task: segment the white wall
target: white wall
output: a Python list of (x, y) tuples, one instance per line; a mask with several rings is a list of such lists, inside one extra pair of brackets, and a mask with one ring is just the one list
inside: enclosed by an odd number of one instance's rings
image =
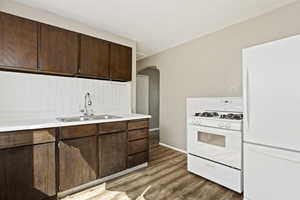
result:
[(157, 66), (160, 70), (160, 134), (161, 142), (186, 150), (186, 138), (185, 105), (187, 97), (224, 96), (242, 96), (242, 49), (254, 45), (298, 34), (300, 34), (300, 2), (298, 2), (281, 8), (265, 15), (234, 25), (219, 31), (191, 41), (148, 58), (146, 58), (138, 62), (138, 70), (151, 66)]
[(83, 108), (84, 104), (84, 96), (86, 92), (90, 92), (93, 104), (91, 108), (93, 109), (95, 114), (114, 112), (119, 113), (129, 113), (131, 109), (130, 99), (131, 100), (130, 89), (131, 91), (130, 83), (125, 83), (87, 79), (65, 77), (41, 75), (19, 73), (7, 72), (0, 72), (0, 89), (1, 93), (0, 104), (0, 121), (22, 120), (35, 119), (46, 119), (67, 116), (76, 116), (80, 115), (79, 110)]
[(103, 30), (96, 29), (92, 27), (86, 25), (73, 20), (68, 19), (54, 14), (50, 12), (34, 8), (9, 0), (0, 0), (0, 11), (23, 17), (37, 21), (52, 25), (73, 31), (85, 34), (99, 38), (109, 41), (121, 44), (128, 46), (132, 48), (132, 72), (131, 95), (131, 107), (133, 112), (135, 112), (136, 102), (136, 79), (135, 81), (136, 73), (136, 42), (132, 40), (107, 32)]
[(151, 114), (149, 112), (149, 76), (139, 75), (137, 75), (137, 90), (136, 94), (137, 102), (137, 106), (136, 108), (138, 113), (147, 115)]

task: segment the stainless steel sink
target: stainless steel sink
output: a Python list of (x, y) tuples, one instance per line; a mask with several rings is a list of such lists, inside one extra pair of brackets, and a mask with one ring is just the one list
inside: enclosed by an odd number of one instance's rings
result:
[(94, 115), (92, 116), (84, 116), (80, 117), (80, 116), (71, 117), (61, 118), (57, 118), (58, 121), (65, 122), (75, 122), (80, 121), (97, 120), (112, 119), (123, 118), (118, 116), (112, 115)]
[(123, 117), (112, 115), (93, 115), (95, 116), (91, 116), (91, 118), (96, 120), (107, 119), (114, 119), (121, 118)]
[(57, 118), (58, 121), (65, 122), (71, 122), (82, 121), (86, 121), (91, 120), (90, 117), (81, 117), (77, 116), (75, 117), (71, 117), (61, 118)]

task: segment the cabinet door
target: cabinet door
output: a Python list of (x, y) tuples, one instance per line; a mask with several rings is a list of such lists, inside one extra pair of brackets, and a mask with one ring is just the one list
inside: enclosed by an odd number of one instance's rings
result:
[(85, 35), (81, 35), (81, 40), (80, 61), (79, 74), (85, 76), (89, 76), (98, 78), (109, 79), (109, 42), (99, 39), (91, 37)]
[(0, 12), (0, 65), (7, 68), (37, 70), (37, 50), (38, 26), (36, 22), (15, 16)]
[(132, 65), (132, 49), (128, 47), (112, 43), (111, 42), (110, 55), (110, 77), (112, 80), (127, 81), (131, 81)]
[(44, 144), (21, 147), (10, 149), (0, 151), (0, 200), (38, 200), (53, 196), (56, 194), (55, 167), (55, 143), (47, 143), (49, 144)]
[(121, 132), (119, 133), (115, 133), (104, 135), (99, 136), (99, 160), (100, 164), (99, 173), (101, 177), (104, 177), (121, 171), (126, 169), (127, 151), (127, 133), (125, 132)]
[(84, 138), (60, 141), (59, 146), (59, 190), (62, 191), (87, 183), (96, 179), (97, 175), (97, 144), (96, 146), (97, 141), (96, 136), (91, 137), (86, 137)]
[(39, 70), (43, 72), (47, 72), (52, 73), (66, 75), (73, 75), (77, 73), (78, 63), (78, 54), (79, 38), (77, 33), (44, 24), (41, 24), (40, 48), (39, 61)]

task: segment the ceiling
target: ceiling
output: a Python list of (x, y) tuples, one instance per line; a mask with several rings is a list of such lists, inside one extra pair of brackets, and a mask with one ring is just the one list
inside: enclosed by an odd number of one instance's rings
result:
[(94, 27), (100, 29), (137, 41), (137, 57), (140, 59), (157, 53), (203, 35), (216, 31), (225, 27), (262, 14), (270, 11), (297, 0), (161, 0), (109, 0), (107, 1), (101, 0), (14, 0), (20, 3), (39, 8), (55, 13), (61, 16), (76, 20)]

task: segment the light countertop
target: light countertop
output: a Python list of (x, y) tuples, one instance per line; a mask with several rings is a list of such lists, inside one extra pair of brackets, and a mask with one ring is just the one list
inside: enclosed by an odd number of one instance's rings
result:
[(94, 124), (111, 122), (122, 121), (134, 120), (151, 118), (151, 116), (149, 115), (145, 115), (133, 113), (129, 114), (118, 114), (114, 113), (113, 115), (120, 116), (121, 118), (110, 119), (92, 120), (83, 121), (69, 122), (61, 122), (54, 118), (50, 119), (38, 119), (34, 120), (14, 121), (9, 121), (1, 122), (0, 120), (0, 133), (3, 132), (16, 131), (20, 130), (24, 130), (41, 129), (46, 128), (61, 127), (79, 125)]

